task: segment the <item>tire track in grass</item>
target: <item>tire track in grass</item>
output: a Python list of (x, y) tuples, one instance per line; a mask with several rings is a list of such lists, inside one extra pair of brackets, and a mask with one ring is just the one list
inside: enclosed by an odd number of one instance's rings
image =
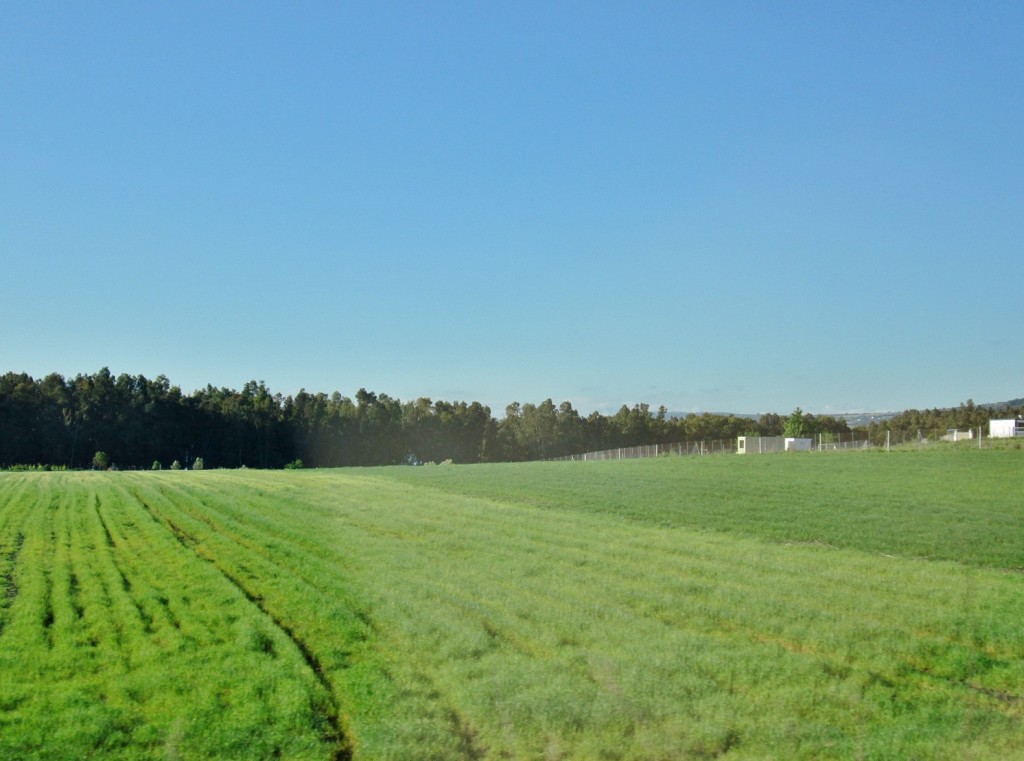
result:
[(81, 603), (78, 598), (80, 585), (72, 567), (72, 539), (73, 533), (70, 517), (73, 510), (70, 493), (64, 492), (62, 500), (53, 516), (54, 562), (51, 568), (51, 598), (53, 602), (54, 620), (54, 640), (59, 648), (63, 643), (73, 638), (73, 631), (82, 617)]
[[(272, 669), (282, 678), (297, 679), (293, 673), (302, 670), (304, 704), (311, 718), (302, 725), (316, 735), (321, 752), (331, 759), (346, 759), (338, 750), (342, 743), (333, 720), (330, 691), (325, 689), (298, 649), (284, 646), (286, 640), (294, 643), (260, 605), (229, 579), (191, 543), (154, 518), (148, 502), (122, 479), (118, 479), (105, 504), (108, 531), (116, 548), (122, 571), (133, 579), (134, 601), (140, 615), (153, 622), (153, 641), (161, 643), (187, 641), (186, 650), (203, 650), (205, 645), (216, 647), (230, 646), (231, 634), (225, 627), (230, 623), (237, 636), (236, 645), (274, 660)], [(190, 598), (214, 588), (232, 606), (228, 617), (214, 613), (213, 609), (194, 606)], [(283, 706), (268, 701), (264, 709), (271, 712), (267, 723), (274, 725), (289, 720)], [(280, 744), (288, 737), (278, 737), (272, 750), (275, 757), (282, 752)], [(173, 610), (176, 606), (186, 620), (179, 622)]]
[(63, 563), (66, 567), (66, 594), (68, 604), (73, 615), (72, 619), (76, 624), (84, 618), (84, 606), (82, 600), (82, 586), (74, 563), (74, 546), (75, 526), (73, 518), (75, 512), (73, 507), (66, 506), (62, 511), (61, 520), (59, 526), (61, 533), (61, 551), (64, 556)]
[[(202, 757), (197, 748), (232, 748), (230, 754), (215, 757), (243, 757), (230, 735), (248, 727), (262, 748), (253, 758), (292, 757), (292, 751), (308, 753), (315, 738), (316, 759), (340, 758), (327, 709), (331, 695), (322, 688), (297, 651), (285, 645), (286, 639), (269, 618), (219, 572), (152, 516), (127, 487), (127, 476), (120, 474), (104, 481), (98, 512), (88, 510), (92, 550), (87, 554), (102, 564), (102, 576), (117, 601), (115, 616), (132, 635), (119, 696), (135, 705), (146, 721), (163, 733), (168, 748), (191, 744), (193, 757)], [(172, 675), (182, 667), (209, 670), (209, 675), (194, 685), (191, 696), (181, 691)], [(170, 724), (164, 701), (172, 702), (177, 718)], [(173, 697), (150, 690), (153, 685), (169, 686)], [(221, 717), (199, 720), (217, 704)], [(238, 671), (234, 663), (243, 663), (254, 671)], [(254, 715), (263, 715), (262, 723), (249, 725)], [(122, 577), (131, 580), (127, 589), (121, 583)], [(224, 739), (211, 740), (219, 733)]]
[(209, 564), (251, 604), (261, 611), (293, 644), (325, 693), (329, 702), (329, 712), (324, 718), (328, 728), (324, 740), (334, 747), (332, 761), (352, 761), (352, 751), (343, 729), (339, 711), (330, 682), (327, 678), (323, 664), (306, 642), (264, 603), (263, 597), (250, 589), (239, 577), (219, 564), (214, 557), (203, 551), (201, 543), (197, 538), (155, 509), (136, 489), (132, 489), (131, 494), (153, 521), (167, 529), (179, 544), (197, 558)]
[[(297, 491), (271, 474), (260, 474), (258, 483), (232, 472), (207, 475), (200, 489), (197, 483), (166, 479), (159, 489), (169, 515), (182, 531), (195, 536), (203, 550), (229, 569), (285, 621), (291, 621), (297, 634), (317, 653), (340, 705), (346, 708), (343, 720), (356, 755), (365, 751), (370, 757), (472, 759), (485, 757), (474, 727), (462, 714), (438, 699), (436, 687), (428, 675), (406, 661), (395, 662), (389, 637), (366, 610), (366, 600), (354, 597), (350, 580), (366, 570), (354, 565), (315, 525), (322, 519), (333, 522), (337, 510), (307, 491)], [(156, 502), (157, 510), (164, 510), (163, 501)]]
[(59, 495), (55, 494), (51, 499), (45, 511), (45, 515), (47, 526), (46, 532), (47, 538), (43, 547), (47, 559), (42, 572), (44, 580), (43, 586), (42, 635), (47, 650), (54, 650), (54, 639), (53, 626), (55, 621), (54, 602), (54, 578), (57, 561), (56, 552), (56, 538), (55, 517), (59, 509)]
[[(18, 558), (25, 541), (25, 534), (20, 531), (15, 535), (13, 547), (5, 556), (6, 570), (3, 576), (3, 583), (4, 591), (2, 605), (0, 605), (0, 613), (2, 613), (13, 604), (19, 593), (19, 587), (17, 582), (16, 573)], [(0, 615), (0, 634), (2, 634), (5, 624), (5, 617)]]
[[(243, 510), (238, 500), (238, 486), (248, 490), (252, 488), (245, 478), (229, 477), (210, 484), (203, 484), (211, 500), (192, 495), (192, 499), (203, 507), (203, 514), (192, 516), (222, 536), (228, 535), (253, 556), (261, 555), (279, 569), (330, 596), (332, 592), (316, 579), (309, 560), (313, 557), (336, 568), (341, 558), (321, 537), (311, 540), (309, 531), (295, 533), (293, 523), (284, 518), (297, 510), (307, 514), (313, 511), (332, 523), (337, 516), (336, 506), (321, 502), (323, 492), (298, 491), (294, 484), (261, 482), (256, 490), (248, 495), (251, 499)], [(401, 667), (406, 679), (410, 678), (430, 692), (430, 700), (437, 706), (434, 719), (454, 742), (443, 757), (475, 760), (487, 757), (487, 747), (481, 743), (477, 726), (447, 700), (441, 700), (435, 682), (421, 669), (403, 663)], [(379, 624), (363, 610), (356, 608), (350, 612), (366, 630), (381, 640), (388, 639)], [(371, 532), (373, 527), (350, 522), (351, 527)], [(399, 682), (402, 678), (384, 668), (389, 680)], [(300, 547), (302, 555), (301, 565), (296, 553)], [(273, 544), (266, 544), (265, 537), (273, 537)], [(232, 487), (223, 487), (228, 480), (234, 482)], [(288, 510), (280, 509), (287, 503)]]

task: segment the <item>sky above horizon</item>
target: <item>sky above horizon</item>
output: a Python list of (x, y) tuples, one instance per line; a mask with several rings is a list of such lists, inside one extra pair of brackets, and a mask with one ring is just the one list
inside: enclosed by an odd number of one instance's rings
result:
[(584, 414), (642, 402), (683, 412), (884, 411), (1003, 401), (1024, 396), (1024, 355), (1019, 340), (1024, 312), (1024, 3), (371, 3), (11, 3), (4, 4), (0, 53), (0, 372), (163, 374), (185, 391), (262, 380), (276, 392), (370, 390), (403, 399), (479, 400), (500, 417), (509, 402), (570, 401)]

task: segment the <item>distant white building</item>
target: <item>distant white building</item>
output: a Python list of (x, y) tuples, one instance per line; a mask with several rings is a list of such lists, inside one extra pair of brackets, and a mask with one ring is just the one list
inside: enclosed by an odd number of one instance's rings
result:
[(944, 441), (949, 441), (954, 442), (973, 439), (975, 433), (973, 429), (963, 431), (956, 429), (948, 429), (946, 434), (940, 438)]
[(992, 438), (1001, 438), (1024, 437), (1024, 419), (1018, 418), (1014, 419), (990, 420), (990, 431), (989, 436)]
[(784, 437), (778, 436), (739, 436), (737, 442), (737, 450), (739, 454), (758, 454), (784, 451), (785, 447), (785, 442)]
[(737, 453), (742, 454), (758, 454), (788, 451), (811, 451), (814, 441), (810, 438), (800, 438), (777, 436), (739, 436), (737, 442)]

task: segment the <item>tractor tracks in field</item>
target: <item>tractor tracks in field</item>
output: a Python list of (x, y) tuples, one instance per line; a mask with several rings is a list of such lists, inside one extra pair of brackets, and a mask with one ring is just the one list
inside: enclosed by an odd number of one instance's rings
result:
[(312, 649), (294, 630), (267, 606), (262, 595), (252, 589), (237, 575), (225, 567), (210, 553), (203, 548), (201, 540), (171, 520), (150, 504), (134, 489), (132, 495), (153, 520), (167, 529), (179, 544), (197, 558), (209, 564), (251, 604), (257, 608), (293, 643), (303, 660), (325, 692), (330, 707), (323, 717), (326, 724), (323, 740), (334, 748), (331, 761), (352, 761), (352, 750), (343, 730), (340, 711), (324, 666)]
[(13, 547), (4, 557), (7, 567), (3, 575), (3, 595), (0, 601), (0, 633), (3, 632), (5, 621), (4, 610), (10, 607), (19, 594), (19, 587), (15, 573), (18, 557), (25, 541), (25, 535), (20, 532), (15, 536)]
[(25, 535), (20, 532), (15, 536), (14, 547), (8, 552), (5, 558), (8, 567), (4, 575), (4, 598), (10, 603), (13, 599), (17, 597), (19, 589), (15, 576), (15, 572), (18, 556), (24, 544)]

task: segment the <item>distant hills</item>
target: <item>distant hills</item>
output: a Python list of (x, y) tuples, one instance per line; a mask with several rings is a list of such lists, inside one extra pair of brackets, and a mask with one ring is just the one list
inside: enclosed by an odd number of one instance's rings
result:
[(979, 406), (991, 409), (997, 411), (1008, 409), (1014, 409), (1024, 407), (1024, 398), (1020, 398), (1004, 402), (983, 404)]
[(840, 419), (845, 419), (848, 425), (853, 428), (868, 426), (872, 422), (878, 423), (892, 418), (899, 414), (898, 412), (861, 412), (859, 413), (838, 413), (831, 416)]
[[(899, 412), (858, 412), (856, 413), (827, 413), (826, 417), (832, 417), (838, 419), (845, 419), (848, 425), (852, 427), (866, 426), (872, 422), (880, 422), (894, 417)], [(717, 416), (742, 418), (754, 420), (758, 420), (762, 417), (762, 413), (711, 412), (706, 414)], [(681, 412), (667, 412), (667, 418), (685, 418), (693, 414), (705, 414), (703, 413)], [(779, 413), (784, 419), (790, 413)]]
[(691, 415), (699, 415), (706, 414), (715, 416), (745, 418), (755, 420), (760, 419), (761, 413), (752, 414), (748, 413), (718, 412), (673, 412), (671, 411), (666, 413), (666, 417), (671, 418), (685, 419)]

